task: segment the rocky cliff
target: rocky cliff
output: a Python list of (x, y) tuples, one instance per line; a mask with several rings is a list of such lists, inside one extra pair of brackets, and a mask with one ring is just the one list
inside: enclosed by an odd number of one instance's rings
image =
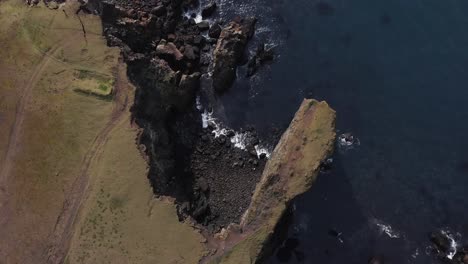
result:
[(313, 100), (304, 100), (287, 130), (282, 136), (264, 170), (260, 181), (257, 185), (250, 206), (244, 215), (240, 225), (232, 225), (219, 237), (220, 241), (217, 253), (210, 261), (214, 263), (260, 263), (263, 257), (270, 254), (274, 246), (274, 242), (283, 223), (287, 222), (288, 207), (292, 199), (308, 190), (312, 185), (318, 175), (323, 160), (332, 154), (335, 138), (335, 113), (326, 102), (320, 102)]

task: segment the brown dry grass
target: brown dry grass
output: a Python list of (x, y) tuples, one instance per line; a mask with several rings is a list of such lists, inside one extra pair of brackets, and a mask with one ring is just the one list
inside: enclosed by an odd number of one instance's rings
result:
[(147, 164), (135, 144), (138, 131), (130, 126), (129, 113), (110, 134), (102, 152), (91, 166), (90, 170), (91, 178), (89, 196), (83, 207), (81, 215), (66, 263), (193, 263), (197, 263), (204, 252), (201, 235), (186, 223), (180, 223), (177, 219), (175, 208), (172, 202), (154, 198), (147, 177)]
[[(107, 47), (101, 35), (101, 24), (96, 16), (82, 16), (88, 34), (85, 41), (78, 19), (73, 15), (73, 4), (66, 8), (66, 12), (49, 10), (44, 7), (27, 8), (20, 0), (0, 1), (0, 123), (0, 234), (0, 263), (61, 263), (75, 227), (77, 231), (74, 236), (67, 262), (72, 263), (196, 263), (204, 251), (200, 234), (187, 224), (178, 222), (173, 204), (153, 198), (146, 176), (146, 164), (135, 144), (136, 130), (130, 127), (128, 105), (133, 90), (124, 84), (119, 90), (124, 89), (124, 96), (116, 95), (113, 99), (108, 96), (115, 81), (119, 51)], [(103, 92), (106, 98), (78, 93), (76, 89)], [(90, 194), (83, 204), (81, 217), (75, 217), (88, 189)]]
[[(7, 120), (0, 133), (3, 142), (10, 142), (0, 145), (2, 175), (0, 183), (2, 189), (0, 210), (2, 226), (0, 233), (0, 259), (6, 263), (45, 263), (51, 235), (63, 207), (66, 196), (78, 174), (84, 156), (94, 139), (110, 117), (112, 106), (110, 102), (79, 94), (73, 91), (76, 71), (83, 68), (91, 71), (98, 70), (110, 76), (117, 62), (118, 51), (107, 48), (103, 39), (98, 35), (89, 34), (87, 44), (80, 33), (80, 25), (76, 18), (68, 17), (62, 12), (49, 10), (45, 8), (26, 8), (21, 1), (11, 0), (0, 3), (0, 47), (0, 84), (0, 93), (2, 100), (0, 115)], [(100, 24), (98, 19), (88, 16), (90, 31), (100, 32)], [(63, 61), (59, 55), (67, 52), (74, 55), (75, 61)], [(96, 50), (102, 55), (95, 58), (83, 49)], [(9, 74), (5, 74), (4, 68), (8, 70)], [(103, 59), (102, 54), (110, 57)]]

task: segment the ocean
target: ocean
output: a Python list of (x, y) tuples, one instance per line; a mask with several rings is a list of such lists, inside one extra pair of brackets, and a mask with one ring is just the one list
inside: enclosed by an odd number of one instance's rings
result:
[(220, 0), (221, 17), (227, 19), (237, 15), (254, 15), (258, 17), (257, 32), (250, 46), (251, 53), (259, 42), (274, 47), (277, 57), (273, 63), (265, 66), (252, 78), (245, 78), (245, 67), (239, 68), (237, 81), (227, 94), (222, 97), (224, 108), (223, 121), (235, 129), (251, 124), (259, 131), (265, 145), (271, 142), (273, 129), (285, 130), (303, 98), (310, 97), (327, 101), (337, 112), (337, 134), (350, 133), (356, 138), (356, 144), (350, 147), (337, 147), (333, 160), (333, 170), (321, 175), (310, 191), (294, 201), (293, 220), (288, 232), (288, 237), (268, 263), (367, 263), (373, 256), (382, 256), (386, 263), (408, 263), (421, 264), (440, 263), (430, 252), (429, 232), (443, 230), (450, 234), (457, 246), (468, 245), (468, 50), (468, 1), (456, 0), (395, 0), (391, 1), (361, 0), (250, 0)]

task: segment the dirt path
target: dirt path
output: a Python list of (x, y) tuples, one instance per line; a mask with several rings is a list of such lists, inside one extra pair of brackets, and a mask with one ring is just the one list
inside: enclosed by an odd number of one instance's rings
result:
[[(6, 182), (14, 162), (13, 160), (18, 148), (18, 142), (23, 124), (25, 115), (25, 109), (31, 95), (32, 90), (38, 83), (42, 74), (47, 67), (48, 64), (55, 59), (54, 56), (58, 50), (64, 47), (74, 40), (70, 38), (65, 41), (59, 43), (54, 46), (47, 52), (42, 54), (41, 60), (32, 73), (31, 76), (24, 87), (21, 91), (21, 95), (15, 111), (15, 120), (9, 134), (9, 139), (5, 155), (3, 159), (0, 163), (0, 213), (6, 202), (5, 196), (8, 191), (5, 187)], [(1, 215), (5, 218), (4, 214)]]
[(126, 69), (124, 63), (119, 63), (114, 91), (113, 110), (109, 121), (96, 137), (82, 162), (80, 172), (77, 176), (73, 184), (70, 192), (64, 203), (63, 208), (57, 220), (54, 231), (49, 240), (50, 244), (46, 253), (47, 263), (54, 264), (63, 263), (65, 257), (67, 253), (73, 233), (73, 227), (79, 212), (80, 207), (86, 196), (88, 186), (89, 174), (89, 168), (92, 162), (102, 150), (106, 142), (108, 136), (112, 129), (117, 125), (128, 109), (128, 81), (126, 77)]
[[(69, 194), (64, 203), (62, 211), (58, 218), (54, 229), (54, 233), (49, 237), (50, 244), (45, 255), (45, 259), (50, 263), (62, 263), (68, 248), (73, 229), (72, 228), (87, 187), (88, 179), (88, 169), (94, 158), (99, 153), (106, 141), (108, 135), (120, 120), (123, 113), (128, 110), (128, 95), (126, 73), (126, 69), (124, 64), (120, 63), (118, 69), (114, 91), (113, 108), (110, 119), (106, 125), (100, 132), (93, 141), (92, 146), (88, 151), (83, 160), (80, 171), (73, 183)], [(34, 87), (38, 84), (42, 75), (50, 63), (58, 60), (55, 56), (59, 50), (75, 40), (74, 37), (66, 40), (55, 45), (46, 53), (41, 52), (41, 59), (39, 63), (32, 72), (28, 81), (21, 91), (21, 95), (15, 111), (15, 120), (10, 130), (8, 143), (3, 160), (0, 161), (0, 214), (2, 217), (0, 224), (8, 219), (8, 209), (7, 207), (9, 194), (6, 186), (9, 176), (14, 165), (14, 159), (19, 149), (26, 109)]]

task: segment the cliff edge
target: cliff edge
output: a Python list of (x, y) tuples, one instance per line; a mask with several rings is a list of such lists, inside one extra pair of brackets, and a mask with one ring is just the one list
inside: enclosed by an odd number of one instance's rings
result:
[(310, 188), (318, 175), (322, 161), (332, 154), (335, 137), (335, 111), (329, 107), (327, 103), (305, 98), (296, 114), (288, 129), (282, 136), (264, 170), (260, 181), (257, 185), (250, 205), (239, 226), (230, 226), (223, 236), (221, 246), (210, 263), (259, 263), (263, 257), (271, 254), (274, 244), (273, 240), (278, 235), (275, 229), (283, 222), (287, 214), (290, 201)]

